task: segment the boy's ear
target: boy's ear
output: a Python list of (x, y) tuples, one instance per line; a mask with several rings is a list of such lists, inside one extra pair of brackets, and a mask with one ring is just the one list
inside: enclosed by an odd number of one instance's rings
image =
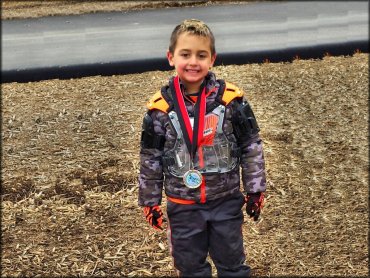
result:
[(217, 55), (217, 53), (215, 53), (211, 58), (211, 65), (212, 67), (216, 59)]
[(173, 54), (168, 50), (167, 51), (167, 58), (170, 66), (174, 66), (173, 58)]

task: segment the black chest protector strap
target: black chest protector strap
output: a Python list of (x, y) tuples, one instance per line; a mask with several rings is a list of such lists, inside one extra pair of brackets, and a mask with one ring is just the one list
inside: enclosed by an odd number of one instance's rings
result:
[(258, 133), (260, 130), (253, 112), (248, 102), (246, 100), (242, 101), (235, 101), (233, 104), (233, 112), (234, 110), (232, 122), (235, 135), (238, 141), (245, 140)]
[(150, 115), (151, 111), (149, 111), (149, 112), (145, 114), (142, 127), (141, 142), (141, 147), (146, 148), (153, 148), (157, 149), (162, 150), (164, 149), (165, 137), (164, 135), (157, 135), (154, 131), (154, 126), (152, 118)]

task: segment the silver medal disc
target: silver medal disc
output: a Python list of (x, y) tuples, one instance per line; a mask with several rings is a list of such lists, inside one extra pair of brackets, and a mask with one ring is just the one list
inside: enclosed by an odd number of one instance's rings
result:
[(188, 170), (184, 175), (183, 180), (185, 184), (186, 187), (193, 189), (197, 188), (201, 185), (202, 181), (202, 176), (200, 172), (196, 170)]

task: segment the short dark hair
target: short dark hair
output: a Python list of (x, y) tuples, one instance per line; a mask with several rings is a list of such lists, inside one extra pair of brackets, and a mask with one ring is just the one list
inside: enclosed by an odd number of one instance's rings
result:
[(186, 19), (180, 24), (175, 27), (171, 35), (169, 49), (169, 51), (173, 54), (176, 47), (177, 42), (179, 35), (186, 32), (187, 33), (209, 38), (211, 43), (211, 55), (214, 55), (216, 53), (215, 44), (215, 39), (213, 34), (209, 27), (202, 21), (195, 19)]

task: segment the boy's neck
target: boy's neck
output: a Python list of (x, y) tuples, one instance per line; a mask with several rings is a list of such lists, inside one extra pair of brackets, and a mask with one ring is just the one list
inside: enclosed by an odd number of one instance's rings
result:
[(184, 83), (184, 89), (185, 87), (184, 94), (187, 95), (193, 94), (193, 95), (199, 92), (201, 87), (201, 85), (203, 81), (199, 84), (197, 84), (192, 86), (186, 85)]
[(196, 89), (188, 91), (186, 88), (184, 94), (187, 95), (195, 95), (199, 93), (199, 87), (198, 90), (194, 90)]

